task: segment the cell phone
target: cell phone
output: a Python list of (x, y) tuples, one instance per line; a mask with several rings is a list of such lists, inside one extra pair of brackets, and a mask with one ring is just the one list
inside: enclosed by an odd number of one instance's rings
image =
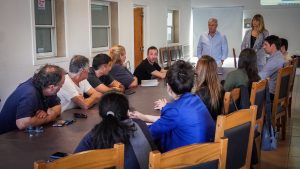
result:
[(54, 159), (57, 159), (68, 156), (70, 154), (62, 152), (61, 152), (57, 152), (53, 154), (49, 157), (51, 158)]
[(56, 127), (63, 127), (65, 125), (66, 121), (67, 120), (58, 120), (51, 126)]
[(87, 118), (87, 114), (83, 113), (74, 113), (74, 117), (77, 118)]
[(64, 125), (68, 125), (72, 124), (77, 120), (71, 119), (73, 120), (66, 120)]

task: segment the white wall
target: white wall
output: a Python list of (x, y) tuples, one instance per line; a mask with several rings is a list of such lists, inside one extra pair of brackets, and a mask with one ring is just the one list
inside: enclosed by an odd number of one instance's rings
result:
[[(290, 54), (300, 54), (300, 35), (299, 37), (300, 23), (298, 17), (300, 13), (300, 7), (269, 6), (268, 7), (264, 6), (260, 6), (260, 0), (225, 0), (227, 1), (219, 0), (213, 0), (215, 1), (207, 0), (191, 0), (191, 7), (224, 7), (239, 6), (243, 6), (244, 8), (243, 14), (245, 18), (252, 18), (254, 14), (261, 13), (264, 17), (266, 28), (269, 30), (270, 34), (274, 34), (284, 38), (288, 39), (289, 43), (289, 48)], [(227, 37), (229, 42), (232, 38)], [(241, 39), (240, 43), (243, 40)]]
[[(16, 88), (18, 84), (26, 80), (33, 75), (34, 71), (40, 66), (33, 66), (33, 55), (34, 51), (33, 47), (32, 28), (32, 12), (30, 8), (30, 0), (2, 0), (0, 3), (0, 86), (0, 110), (6, 99), (12, 91)], [(133, 64), (133, 46), (134, 42), (133, 31), (133, 6), (138, 5), (145, 6), (145, 49), (151, 45), (159, 47), (166, 45), (166, 21), (168, 9), (175, 9), (179, 10), (180, 16), (180, 43), (185, 44), (189, 43), (189, 30), (190, 14), (191, 4), (189, 0), (116, 0), (110, 0), (118, 3), (119, 35), (119, 43), (125, 46), (128, 58)], [(90, 13), (89, 4), (91, 0), (66, 0), (66, 16), (65, 20), (66, 26), (66, 36), (67, 60), (62, 62), (54, 63), (68, 70), (68, 59), (75, 54), (80, 54), (88, 57), (92, 56), (91, 52), (90, 27)]]

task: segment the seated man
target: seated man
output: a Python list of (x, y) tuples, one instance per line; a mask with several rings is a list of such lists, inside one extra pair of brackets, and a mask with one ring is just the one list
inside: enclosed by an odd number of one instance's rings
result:
[[(83, 109), (87, 109), (91, 107), (96, 103), (97, 103), (102, 95), (102, 94), (96, 91), (90, 84), (87, 80), (89, 69), (89, 62), (88, 58), (85, 57), (80, 55), (76, 55), (71, 59), (69, 67), (69, 73), (65, 75), (65, 81), (61, 89), (58, 93), (59, 98), (61, 99), (62, 111), (63, 111), (74, 108), (79, 106), (79, 107)], [(83, 94), (87, 94), (89, 97), (85, 98)]]
[(149, 80), (153, 77), (152, 76), (163, 79), (164, 77), (165, 79), (166, 73), (167, 71), (163, 69), (155, 62), (157, 59), (158, 54), (158, 50), (156, 47), (152, 46), (148, 48), (147, 53), (147, 58), (142, 61), (137, 67), (134, 72), (134, 77), (135, 75), (138, 79), (138, 83), (141, 84), (141, 80)]
[(262, 71), (259, 72), (259, 76), (263, 79), (270, 78), (269, 82), (269, 86), (270, 96), (273, 101), (275, 91), (276, 83), (277, 78), (278, 70), (283, 67), (285, 63), (284, 58), (280, 50), (281, 41), (280, 41), (279, 37), (274, 35), (269, 35), (271, 36), (266, 37), (264, 41), (263, 47), (266, 53), (270, 55), (269, 58), (263, 68)]
[(35, 73), (33, 77), (18, 86), (14, 92), (10, 95), (6, 101), (0, 114), (0, 134), (16, 129), (24, 129), (30, 126), (38, 126), (49, 122), (55, 120), (57, 116), (59, 116), (61, 112), (61, 108), (60, 101), (56, 94), (59, 91), (63, 84), (65, 79), (64, 76), (65, 73), (63, 69), (57, 66), (53, 65), (45, 65), (39, 69), (39, 71)]
[(292, 59), (292, 58), (289, 54), (287, 50), (288, 50), (288, 43), (287, 39), (283, 38), (280, 38), (281, 42), (281, 45), (280, 50), (283, 56), (286, 63), (290, 62)]
[(92, 67), (90, 69), (88, 76), (88, 80), (91, 85), (99, 92), (104, 93), (112, 90), (116, 90), (122, 92), (124, 92), (124, 86), (119, 82), (113, 79), (109, 74), (109, 73), (111, 69), (112, 61), (110, 57), (106, 54), (97, 54), (93, 59)]

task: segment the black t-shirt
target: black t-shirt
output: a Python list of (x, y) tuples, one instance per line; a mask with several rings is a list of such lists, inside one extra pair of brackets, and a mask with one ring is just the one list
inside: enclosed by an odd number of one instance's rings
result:
[(95, 73), (94, 69), (91, 67), (89, 71), (88, 77), (87, 79), (89, 83), (90, 83), (93, 88), (95, 88), (101, 84), (103, 84), (107, 86), (108, 86), (112, 83), (114, 79), (109, 75), (104, 75), (98, 78)]
[(141, 80), (150, 80), (152, 77), (151, 73), (156, 70), (159, 71), (161, 70), (161, 67), (155, 62), (153, 65), (148, 62), (147, 58), (143, 60), (138, 66), (135, 70), (134, 73), (134, 77), (135, 75), (138, 79), (138, 83), (141, 84)]

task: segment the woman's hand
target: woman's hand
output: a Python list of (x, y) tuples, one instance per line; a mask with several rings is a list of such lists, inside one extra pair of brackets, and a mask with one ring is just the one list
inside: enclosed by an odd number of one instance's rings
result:
[(134, 118), (139, 119), (145, 121), (145, 115), (137, 111), (130, 111), (129, 110), (128, 115), (130, 118)]
[(164, 99), (160, 99), (154, 102), (154, 109), (156, 109), (161, 110), (167, 103), (167, 101), (164, 97)]

